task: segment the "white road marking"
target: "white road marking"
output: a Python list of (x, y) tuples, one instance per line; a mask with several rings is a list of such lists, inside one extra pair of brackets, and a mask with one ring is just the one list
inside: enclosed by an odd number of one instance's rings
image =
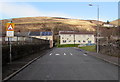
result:
[(66, 55), (65, 52), (64, 55)]
[(61, 55), (59, 54), (54, 54), (57, 55)]
[(87, 54), (82, 54), (85, 56), (87, 56)]
[(52, 54), (53, 53), (49, 54), (52, 55)]
[(70, 55), (73, 55), (71, 52)]

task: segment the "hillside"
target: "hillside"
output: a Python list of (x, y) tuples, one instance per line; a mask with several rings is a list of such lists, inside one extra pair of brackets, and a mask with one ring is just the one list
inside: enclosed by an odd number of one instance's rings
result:
[(115, 20), (109, 23), (119, 26), (118, 25), (120, 26), (120, 19), (116, 19), (118, 20)]
[[(15, 23), (15, 32), (21, 31), (21, 32), (36, 31), (42, 31), (40, 30), (44, 31), (42, 30), (47, 31), (51, 31), (51, 30), (55, 32), (56, 35), (58, 32), (58, 31), (63, 30), (69, 30), (84, 31), (95, 31), (95, 28), (97, 24), (97, 21), (93, 20), (83, 20), (75, 19), (71, 19), (56, 17), (26, 17), (24, 18), (14, 18), (13, 17), (12, 22)], [(2, 28), (3, 30), (1, 31), (5, 32), (5, 24), (10, 21), (6, 19), (7, 20), (2, 20)], [(99, 24), (100, 24), (104, 23), (100, 21)]]

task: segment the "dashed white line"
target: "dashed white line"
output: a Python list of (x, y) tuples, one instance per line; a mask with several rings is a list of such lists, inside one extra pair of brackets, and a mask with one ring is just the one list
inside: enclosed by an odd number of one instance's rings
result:
[(70, 55), (73, 55), (71, 52)]
[(66, 53), (63, 54), (66, 55)]
[(51, 52), (50, 57), (52, 54)]
[(82, 54), (85, 56), (87, 56), (87, 54)]
[(57, 55), (61, 55), (59, 54), (54, 54)]
[[(52, 54), (53, 53), (48, 54), (51, 56)], [(55, 54), (57, 56), (61, 54)], [(65, 52), (64, 55), (67, 55)], [(71, 52), (70, 55), (73, 55)]]

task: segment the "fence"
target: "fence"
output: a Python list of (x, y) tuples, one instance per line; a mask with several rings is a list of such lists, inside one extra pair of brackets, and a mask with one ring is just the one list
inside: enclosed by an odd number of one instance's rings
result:
[(10, 61), (10, 44), (9, 46), (11, 40), (12, 48), (11, 46), (12, 53), (11, 51), (12, 57), (12, 61), (26, 56), (29, 55), (30, 55), (36, 52), (40, 52), (42, 50), (51, 48), (48, 46), (50, 46), (49, 41), (49, 40), (38, 39), (36, 38), (22, 36), (16, 37), (18, 36), (11, 38), (6, 37), (2, 37), (2, 45), (3, 43), (2, 48), (2, 64), (4, 65)]
[(49, 43), (49, 40), (37, 39), (38, 38), (29, 37), (21, 36), (23, 37), (19, 36), (20, 37), (16, 36), (11, 38), (6, 37), (2, 37), (2, 41), (3, 47), (5, 45), (9, 45), (10, 42), (10, 40), (13, 45), (26, 44), (40, 44)]

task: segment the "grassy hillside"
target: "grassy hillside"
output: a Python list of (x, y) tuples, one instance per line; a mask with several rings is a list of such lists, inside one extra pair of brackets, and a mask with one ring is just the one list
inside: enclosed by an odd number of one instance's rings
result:
[(115, 20), (109, 23), (113, 24), (118, 25), (120, 26), (120, 19), (116, 19), (118, 20)]
[[(95, 31), (95, 27), (94, 29), (95, 25), (96, 27), (97, 21), (93, 20), (83, 20), (75, 19), (71, 19), (56, 17), (27, 17), (23, 18), (13, 18), (13, 23), (15, 23), (15, 30), (16, 32), (20, 30), (21, 32), (25, 31), (29, 32), (27, 31), (38, 31), (43, 30), (48, 31), (52, 30), (56, 33), (54, 34), (57, 34), (59, 30), (69, 30), (84, 31)], [(10, 21), (6, 19), (7, 20), (2, 20), (2, 27), (4, 33), (5, 31), (5, 24)], [(102, 22), (99, 23), (102, 24)]]

